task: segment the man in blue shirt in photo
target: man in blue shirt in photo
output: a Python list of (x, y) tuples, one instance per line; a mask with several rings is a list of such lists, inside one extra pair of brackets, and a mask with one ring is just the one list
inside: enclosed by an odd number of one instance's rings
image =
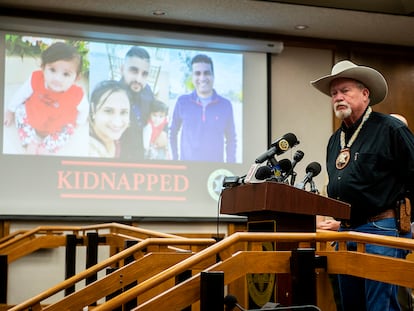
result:
[(198, 54), (191, 60), (192, 77), (192, 81), (195, 88), (193, 92), (179, 97), (175, 106), (170, 127), (170, 141), (173, 160), (220, 162), (234, 163), (236, 160), (236, 136), (232, 104), (229, 100), (217, 94), (213, 87), (214, 83), (214, 69), (212, 59), (206, 55), (202, 54)]

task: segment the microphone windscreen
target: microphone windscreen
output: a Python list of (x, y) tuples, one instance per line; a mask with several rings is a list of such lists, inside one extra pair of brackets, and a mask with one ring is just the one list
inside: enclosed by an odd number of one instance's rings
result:
[(290, 160), (288, 159), (283, 159), (278, 162), (279, 167), (282, 172), (287, 172), (291, 170), (292, 166), (292, 164)]
[(294, 146), (299, 143), (295, 134), (291, 133), (288, 133), (283, 136), (283, 137), (279, 139), (271, 145), (276, 147), (276, 155), (279, 155), (283, 153)]
[(304, 156), (304, 152), (300, 150), (297, 150), (294, 155), (293, 158), (294, 161), (297, 162), (298, 162), (302, 160)]
[(321, 171), (321, 165), (317, 162), (311, 162), (306, 168), (306, 173), (312, 172), (313, 173), (313, 177), (317, 176)]
[(288, 133), (283, 136), (285, 140), (289, 143), (290, 147), (291, 147), (297, 144), (298, 143), (299, 143), (295, 134), (291, 133)]
[(259, 180), (264, 180), (271, 177), (273, 174), (273, 173), (270, 167), (266, 166), (262, 166), (258, 168), (255, 174), (255, 178)]

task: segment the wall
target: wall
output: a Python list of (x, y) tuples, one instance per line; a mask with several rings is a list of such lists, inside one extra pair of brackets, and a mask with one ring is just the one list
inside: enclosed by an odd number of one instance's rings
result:
[[(272, 63), (272, 133), (272, 140), (288, 132), (293, 132), (301, 143), (290, 153), (300, 149), (306, 154), (296, 167), (297, 182), (304, 178), (306, 166), (311, 162), (320, 162), (323, 171), (314, 179), (318, 188), (321, 192), (326, 179), (325, 158), (327, 141), (332, 132), (332, 123), (333, 113), (330, 103), (330, 99), (311, 86), (309, 82), (330, 73), (332, 65), (332, 51), (328, 50), (294, 47), (285, 47), (284, 52), (273, 58)], [(291, 154), (286, 155), (291, 158)]]

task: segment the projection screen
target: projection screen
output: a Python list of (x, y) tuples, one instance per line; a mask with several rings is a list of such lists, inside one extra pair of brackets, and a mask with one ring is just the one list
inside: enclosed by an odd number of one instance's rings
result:
[[(1, 64), (0, 97), (3, 103), (1, 111), (3, 119), (0, 161), (1, 172), (0, 217), (62, 217), (73, 216), (134, 218), (139, 217), (217, 217), (218, 202), (224, 176), (240, 176), (246, 173), (256, 157), (267, 149), (267, 112), (268, 106), (267, 53), (273, 53), (275, 47), (269, 46), (269, 51), (258, 50), (254, 40), (233, 44), (231, 39), (192, 35), (188, 36), (154, 31), (98, 25), (5, 17), (0, 20), (0, 48)], [(149, 141), (148, 134), (134, 132), (134, 127), (130, 125), (115, 143), (121, 142), (121, 153), (111, 157), (91, 153), (91, 140), (94, 136), (91, 124), (91, 97), (94, 89), (104, 81), (122, 81), (126, 53), (135, 45), (149, 52), (150, 60), (146, 80), (154, 98), (167, 107), (162, 131), (167, 142), (164, 156), (156, 158), (148, 156), (122, 157), (122, 151), (135, 146), (136, 140)], [(170, 139), (175, 107), (181, 96), (196, 92), (191, 69), (191, 59), (198, 54), (206, 55), (214, 62), (213, 86), (216, 93), (229, 102), (233, 116), (234, 135), (223, 138), (224, 152), (220, 150), (221, 141), (209, 138), (198, 127), (204, 120), (197, 120), (192, 138), (187, 143), (191, 151), (198, 146), (213, 150), (218, 157), (211, 160), (207, 157), (188, 159), (173, 159)], [(45, 125), (49, 109), (56, 109), (72, 101), (75, 93), (60, 102), (43, 99), (36, 88), (45, 89), (47, 75), (41, 58), (45, 51), (58, 41), (73, 46), (82, 58), (81, 73), (74, 83), (79, 95), (74, 125), (69, 126), (61, 120), (69, 117), (69, 112), (59, 117), (60, 127), (56, 129)], [(204, 131), (218, 131), (220, 126), (210, 125)], [(178, 150), (182, 141), (181, 128), (177, 136)], [(130, 105), (129, 118), (133, 117), (134, 111)], [(35, 76), (36, 72), (43, 76), (43, 80)], [(217, 111), (216, 122), (222, 118)], [(234, 152), (233, 160), (227, 153)], [(156, 129), (151, 122), (152, 133)], [(233, 149), (227, 147), (232, 142)]]

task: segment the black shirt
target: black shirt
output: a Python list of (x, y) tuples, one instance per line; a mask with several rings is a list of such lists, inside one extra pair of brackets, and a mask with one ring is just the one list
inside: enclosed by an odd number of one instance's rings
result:
[(146, 85), (144, 89), (137, 93), (132, 91), (128, 88), (129, 92), (129, 96), (131, 103), (131, 114), (130, 125), (121, 138), (121, 154), (123, 159), (134, 160), (144, 160), (143, 132), (143, 128), (146, 124), (150, 115), (150, 108), (151, 104), (154, 99), (154, 95), (149, 85)]
[(329, 177), (328, 196), (351, 204), (351, 224), (356, 225), (366, 223), (368, 217), (374, 216), (387, 209), (394, 207), (398, 199), (402, 198), (407, 190), (413, 190), (414, 170), (414, 137), (408, 127), (394, 117), (388, 115), (372, 112), (368, 120), (364, 123), (358, 136), (350, 148), (350, 161), (342, 170), (336, 169), (336, 159), (340, 151), (340, 131), (345, 130), (346, 143), (348, 141), (360, 123), (362, 118), (348, 129), (344, 124), (330, 138), (327, 148), (327, 169)]

